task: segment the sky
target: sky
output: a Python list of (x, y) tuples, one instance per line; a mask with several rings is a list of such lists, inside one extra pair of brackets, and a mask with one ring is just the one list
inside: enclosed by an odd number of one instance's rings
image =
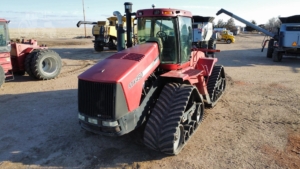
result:
[[(71, 27), (76, 27), (76, 23), (80, 20), (83, 20), (83, 3), (84, 1), (85, 17), (85, 21), (94, 21), (105, 20), (109, 17), (112, 16), (114, 11), (118, 11), (122, 14), (124, 14), (124, 2), (132, 2), (133, 4), (132, 8), (134, 13), (139, 9), (144, 9), (151, 8), (152, 4), (155, 4), (156, 8), (170, 8), (181, 9), (191, 11), (193, 15), (208, 16), (215, 17), (215, 24), (220, 19), (226, 22), (230, 17), (225, 14), (223, 14), (216, 16), (217, 11), (222, 8), (248, 21), (254, 20), (258, 24), (265, 24), (271, 18), (280, 16), (285, 17), (295, 15), (300, 15), (300, 0), (236, 0), (212, 0), (208, 1), (192, 0), (154, 0), (150, 1), (134, 0), (129, 1), (109, 0), (52, 0), (48, 1), (36, 0), (15, 0), (11, 1), (5, 1), (5, 3), (1, 3), (0, 18), (4, 18), (10, 21), (10, 28), (48, 28)], [(246, 25), (235, 20), (236, 25), (244, 26)]]

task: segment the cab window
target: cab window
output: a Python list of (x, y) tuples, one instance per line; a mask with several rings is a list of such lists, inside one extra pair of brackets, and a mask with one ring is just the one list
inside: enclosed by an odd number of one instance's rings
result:
[(149, 42), (157, 42), (159, 47), (160, 57), (161, 63), (171, 64), (176, 63), (178, 62), (177, 58), (178, 54), (178, 50), (176, 47), (176, 42), (177, 40), (174, 33), (177, 29), (176, 24), (176, 18), (168, 17), (148, 17), (150, 18), (144, 17), (146, 18), (138, 18), (138, 42), (139, 44)]
[(178, 17), (179, 23), (179, 29), (180, 53), (180, 62), (183, 63), (188, 62), (190, 58), (191, 53), (192, 41), (192, 27), (191, 29), (192, 23), (192, 19), (187, 17)]

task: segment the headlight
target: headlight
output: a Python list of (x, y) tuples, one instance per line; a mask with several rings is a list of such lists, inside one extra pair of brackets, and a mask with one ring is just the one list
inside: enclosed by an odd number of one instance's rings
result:
[(85, 121), (85, 117), (79, 114), (78, 113), (78, 118), (81, 120)]
[(113, 127), (118, 126), (118, 122), (116, 121), (102, 121), (102, 125), (104, 126)]
[(88, 122), (94, 124), (98, 125), (96, 124), (98, 124), (98, 120), (97, 119), (89, 118), (88, 117)]

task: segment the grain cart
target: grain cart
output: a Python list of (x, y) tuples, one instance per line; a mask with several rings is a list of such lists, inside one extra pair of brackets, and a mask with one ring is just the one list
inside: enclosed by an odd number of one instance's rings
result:
[(10, 80), (14, 79), (14, 73), (24, 75), (26, 71), (30, 76), (37, 79), (46, 80), (51, 79), (57, 77), (60, 72), (62, 65), (60, 56), (55, 52), (49, 49), (44, 45), (37, 45), (37, 41), (32, 39), (30, 40), (26, 40), (11, 42), (10, 41), (8, 30), (8, 24), (9, 22), (3, 19), (0, 19), (0, 87), (4, 82), (6, 80)]
[[(213, 31), (213, 23), (214, 17), (206, 17), (195, 15), (193, 17), (193, 46), (195, 46), (198, 48), (216, 49), (216, 39), (217, 39), (216, 35)], [(213, 58), (214, 56), (214, 52), (206, 52), (207, 57), (209, 55), (211, 55)]]
[[(94, 44), (94, 47), (95, 51), (103, 51), (104, 47), (108, 47), (109, 49), (113, 50), (117, 49), (117, 35), (116, 28), (117, 22), (117, 17), (113, 16), (108, 18), (107, 17), (107, 21), (99, 21), (95, 22), (85, 21), (80, 21), (77, 23), (77, 27), (80, 27), (81, 24), (91, 24), (93, 25), (92, 32), (93, 36), (95, 36), (95, 40), (93, 40)], [(125, 25), (126, 22), (126, 17), (122, 17), (122, 20)]]
[[(150, 8), (136, 11), (138, 40), (139, 44), (121, 51), (111, 56), (96, 64), (89, 69), (78, 76), (78, 106), (79, 112), (78, 116), (81, 127), (86, 130), (94, 133), (112, 136), (118, 136), (123, 135), (144, 126), (142, 139), (145, 145), (150, 148), (168, 154), (175, 155), (179, 153), (197, 129), (204, 117), (204, 107), (214, 107), (224, 92), (226, 85), (226, 80), (224, 67), (220, 65), (216, 65), (217, 58), (206, 58), (204, 52), (197, 48), (192, 49), (192, 16), (191, 12), (183, 10), (166, 8)], [(131, 12), (131, 3), (126, 3), (125, 7), (126, 15)]]
[(279, 62), (282, 60), (282, 56), (285, 55), (292, 55), (299, 56), (300, 54), (300, 15), (296, 15), (288, 17), (279, 17), (279, 18), (282, 23), (279, 30), (278, 30), (277, 34), (274, 34), (245, 20), (229, 12), (224, 9), (222, 9), (217, 12), (217, 15), (224, 13), (241, 22), (244, 23), (249, 26), (258, 31), (262, 32), (271, 38), (268, 40), (263, 41), (262, 52), (266, 44), (268, 41), (267, 58), (272, 58), (274, 62)]

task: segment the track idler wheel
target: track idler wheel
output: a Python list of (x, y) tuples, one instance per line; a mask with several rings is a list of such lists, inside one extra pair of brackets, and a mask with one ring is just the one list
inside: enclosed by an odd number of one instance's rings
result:
[(193, 86), (184, 84), (172, 83), (165, 85), (155, 105), (147, 123), (145, 128), (144, 135), (144, 144), (148, 147), (155, 150), (163, 152), (167, 154), (176, 155), (180, 152), (185, 145), (187, 141), (193, 134), (195, 130), (201, 121), (204, 114), (204, 109), (203, 100), (197, 89)]

